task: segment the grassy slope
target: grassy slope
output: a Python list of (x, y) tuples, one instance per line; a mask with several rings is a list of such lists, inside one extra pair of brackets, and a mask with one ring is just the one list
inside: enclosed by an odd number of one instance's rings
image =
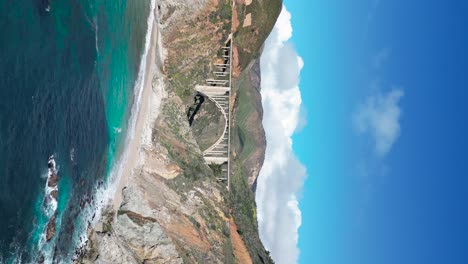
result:
[(232, 214), (237, 225), (238, 231), (245, 243), (248, 249), (254, 263), (271, 263), (273, 262), (264, 248), (259, 238), (256, 214), (255, 194), (248, 184), (247, 180), (249, 176), (247, 171), (243, 168), (242, 163), (247, 160), (255, 148), (263, 147), (265, 146), (258, 146), (253, 139), (253, 131), (247, 125), (246, 119), (254, 112), (258, 110), (254, 106), (254, 101), (255, 97), (250, 94), (256, 89), (249, 82), (247, 78), (249, 74), (248, 69), (241, 73), (237, 82), (234, 87), (238, 92), (234, 107), (233, 125), (231, 129), (231, 139), (233, 151), (237, 155), (232, 155), (231, 170), (231, 188), (230, 195)]
[(260, 111), (255, 101), (258, 97), (252, 95), (258, 95), (257, 89), (249, 80), (250, 63), (257, 59), (261, 53), (261, 49), (265, 40), (271, 31), (281, 10), (282, 0), (274, 0), (266, 1), (254, 0), (250, 6), (237, 5), (239, 20), (241, 24), (246, 14), (252, 13), (252, 27), (243, 28), (240, 26), (238, 30), (234, 35), (234, 44), (239, 48), (239, 65), (241, 69), (241, 73), (239, 77), (233, 84), (233, 93), (238, 92), (233, 111), (231, 134), (232, 140), (232, 148), (236, 155), (232, 155), (231, 170), (231, 176), (230, 207), (238, 228), (238, 232), (243, 239), (248, 249), (254, 263), (274, 263), (267, 252), (264, 248), (259, 238), (256, 211), (255, 196), (247, 182), (248, 175), (246, 171), (242, 169), (242, 164), (251, 154), (254, 149), (260, 147), (252, 140), (253, 136), (247, 125), (247, 119), (256, 111)]
[[(243, 5), (236, 5), (239, 20), (241, 24), (238, 29), (234, 34), (234, 43), (239, 49), (239, 60), (241, 69), (245, 69), (250, 62), (261, 55), (261, 47), (271, 31), (281, 10), (282, 4), (282, 0), (253, 0), (251, 5), (247, 6)], [(245, 17), (245, 16), (251, 12), (252, 20), (252, 26), (243, 28), (242, 23)]]
[(257, 111), (255, 103), (252, 99), (254, 95), (251, 94), (254, 89), (249, 81), (248, 74), (249, 69), (245, 69), (241, 74), (234, 87), (233, 91), (237, 93), (237, 97), (235, 103), (236, 112), (235, 117), (237, 122), (235, 123), (237, 126), (233, 131), (233, 143), (237, 146), (236, 151), (238, 154), (240, 160), (244, 160), (251, 154), (255, 147), (255, 143), (252, 138), (248, 136), (250, 131), (249, 131), (247, 119), (251, 114), (252, 112)]

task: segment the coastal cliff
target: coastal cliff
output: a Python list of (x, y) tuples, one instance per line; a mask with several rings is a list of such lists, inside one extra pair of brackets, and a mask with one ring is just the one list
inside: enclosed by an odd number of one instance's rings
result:
[[(281, 9), (281, 1), (236, 0), (233, 11), (231, 0), (161, 0), (153, 3), (155, 19), (151, 33), (151, 46), (148, 51), (146, 79), (141, 92), (141, 100), (134, 131), (134, 139), (130, 140), (128, 159), (124, 166), (113, 203), (105, 211), (99, 222), (88, 232), (88, 241), (76, 263), (269, 263), (273, 262), (259, 239), (254, 195), (255, 183), (263, 162), (266, 144), (262, 123), (259, 57), (263, 43), (271, 30)], [(218, 168), (205, 163), (202, 153), (219, 135), (220, 128), (224, 122), (218, 110), (207, 100), (199, 106), (190, 123), (187, 112), (194, 103), (197, 93), (194, 88), (198, 84), (202, 84), (212, 71), (212, 65), (218, 61), (221, 48), (229, 39), (231, 31), (233, 44), (233, 76), (231, 100), (231, 189), (227, 190), (226, 183), (217, 180)]]

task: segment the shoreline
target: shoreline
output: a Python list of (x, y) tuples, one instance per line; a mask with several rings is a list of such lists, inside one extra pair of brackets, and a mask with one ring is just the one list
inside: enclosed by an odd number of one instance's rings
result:
[(131, 107), (131, 112), (128, 121), (128, 128), (125, 138), (123, 149), (109, 173), (110, 177), (107, 185), (96, 189), (96, 200), (100, 201), (98, 205), (92, 208), (85, 217), (89, 225), (85, 229), (85, 233), (76, 240), (74, 256), (72, 259), (76, 260), (76, 258), (82, 251), (89, 241), (89, 231), (96, 228), (101, 229), (100, 224), (102, 220), (103, 213), (110, 209), (116, 215), (123, 201), (123, 189), (126, 188), (135, 168), (142, 164), (142, 153), (145, 141), (146, 131), (146, 127), (152, 127), (160, 112), (161, 100), (165, 97), (164, 86), (164, 82), (157, 81), (153, 83), (154, 79), (162, 79), (163, 75), (160, 69), (164, 60), (164, 50), (159, 25), (159, 18), (157, 14), (156, 0), (151, 0), (150, 11), (147, 22), (148, 28), (145, 37), (145, 44), (140, 64), (140, 69), (134, 85), (134, 101)]
[[(135, 93), (134, 104), (140, 104), (135, 106), (136, 110), (135, 117), (131, 117), (135, 123), (130, 126), (131, 130), (127, 131), (127, 141), (125, 145), (119, 170), (114, 183), (114, 194), (110, 196), (113, 210), (117, 213), (123, 200), (123, 190), (127, 185), (128, 181), (133, 173), (133, 170), (140, 164), (144, 130), (148, 123), (149, 123), (158, 116), (160, 103), (155, 103), (151, 100), (156, 94), (157, 100), (161, 101), (162, 93), (153, 94), (153, 80), (157, 75), (158, 71), (157, 66), (157, 52), (161, 53), (163, 48), (160, 39), (160, 30), (158, 24), (158, 18), (156, 14), (156, 10), (153, 5), (151, 8), (154, 16), (152, 23), (151, 33), (143, 79), (143, 87), (140, 88), (139, 94)], [(157, 105), (157, 109), (150, 109), (155, 105)], [(158, 91), (163, 89), (157, 89)]]

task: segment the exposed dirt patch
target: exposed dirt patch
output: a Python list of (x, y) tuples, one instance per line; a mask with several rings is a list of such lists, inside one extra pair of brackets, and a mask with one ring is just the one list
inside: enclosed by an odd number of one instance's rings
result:
[(156, 174), (166, 179), (172, 179), (178, 176), (183, 171), (180, 167), (170, 161), (167, 156), (157, 151), (144, 150), (145, 158), (145, 171), (151, 174), (152, 173)]
[(206, 238), (204, 232), (198, 231), (195, 226), (191, 227), (192, 225), (187, 219), (186, 223), (175, 222), (170, 224), (166, 226), (168, 234), (170, 234), (174, 238), (182, 240), (184, 245), (196, 248), (203, 252), (208, 252), (211, 247)]
[(243, 4), (247, 6), (250, 6), (248, 5), (252, 4), (252, 0), (236, 0), (236, 2), (235, 0), (236, 4)]
[(234, 78), (236, 78), (240, 75), (241, 71), (241, 70), (239, 66), (239, 55), (238, 48), (237, 46), (233, 46), (232, 58), (233, 60), (233, 69), (232, 74)]
[(235, 8), (233, 9), (232, 20), (232, 32), (236, 32), (238, 28), (238, 27), (240, 24), (238, 17), (238, 13), (237, 8)]
[(230, 222), (230, 230), (231, 242), (233, 246), (234, 254), (235, 257), (238, 263), (245, 264), (249, 264), (253, 263), (249, 253), (246, 247), (244, 242), (237, 231), (237, 227), (234, 220), (231, 217)]
[(250, 13), (248, 13), (245, 17), (243, 24), (243, 27), (247, 27), (251, 26), (252, 22), (252, 14)]

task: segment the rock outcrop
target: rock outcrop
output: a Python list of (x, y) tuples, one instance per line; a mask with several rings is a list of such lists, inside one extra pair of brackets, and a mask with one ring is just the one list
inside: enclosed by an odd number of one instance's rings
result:
[(49, 221), (47, 225), (46, 232), (46, 241), (49, 242), (55, 234), (56, 232), (56, 225), (57, 213), (55, 213)]

